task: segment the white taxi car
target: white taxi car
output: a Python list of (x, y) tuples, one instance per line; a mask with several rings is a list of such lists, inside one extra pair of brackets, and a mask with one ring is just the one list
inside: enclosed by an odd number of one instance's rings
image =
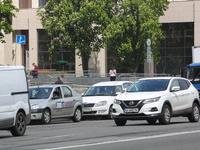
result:
[(113, 118), (117, 126), (124, 126), (128, 120), (146, 120), (150, 124), (154, 124), (158, 119), (161, 124), (169, 124), (171, 117), (179, 116), (183, 116), (188, 117), (190, 122), (198, 122), (199, 118), (199, 94), (196, 88), (192, 85), (190, 81), (184, 78), (178, 77), (159, 77), (157, 78), (149, 78), (141, 79), (136, 82), (124, 93), (117, 96), (114, 101), (113, 108), (113, 113), (112, 111)]
[(92, 86), (82, 95), (83, 101), (83, 116), (101, 116), (104, 118), (108, 118), (108, 119), (112, 117), (111, 115), (114, 98), (115, 98), (117, 94), (121, 93), (129, 87), (133, 82), (129, 81), (110, 81), (106, 82), (101, 82), (97, 83)]

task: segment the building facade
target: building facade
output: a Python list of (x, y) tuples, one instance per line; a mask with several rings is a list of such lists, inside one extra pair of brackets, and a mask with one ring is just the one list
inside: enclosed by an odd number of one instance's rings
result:
[[(17, 18), (13, 18), (13, 22), (12, 27), (16, 31), (10, 34), (6, 34), (5, 38), (6, 44), (0, 44), (0, 64), (7, 65), (23, 65), (27, 67), (27, 71), (33, 69), (32, 63), (36, 63), (39, 67), (39, 69), (51, 69), (58, 68), (57, 62), (59, 58), (53, 60), (49, 60), (49, 54), (48, 50), (50, 38), (45, 31), (42, 26), (40, 22), (40, 17), (37, 16), (37, 9), (44, 6), (48, 0), (13, 0), (13, 4), (21, 10), (15, 13)], [(192, 46), (200, 46), (200, 1), (183, 0), (181, 1), (171, 1), (169, 7), (164, 16), (160, 17), (160, 23), (163, 23), (162, 29), (166, 38), (166, 39), (162, 41), (159, 48), (161, 53), (161, 60), (157, 65), (152, 61), (150, 65), (151, 73), (166, 73), (179, 74), (178, 71), (180, 68), (192, 62)], [(104, 74), (108, 72), (107, 63), (107, 50), (106, 48), (97, 53), (92, 53), (91, 58), (89, 62), (89, 66), (90, 70), (96, 73)], [(67, 51), (64, 55), (64, 60), (70, 62), (65, 66), (64, 70), (73, 70), (77, 73), (82, 73), (81, 58), (74, 53), (71, 57)], [(16, 44), (16, 35), (26, 35), (26, 44)], [(145, 62), (144, 67), (144, 73), (149, 73), (149, 64)]]

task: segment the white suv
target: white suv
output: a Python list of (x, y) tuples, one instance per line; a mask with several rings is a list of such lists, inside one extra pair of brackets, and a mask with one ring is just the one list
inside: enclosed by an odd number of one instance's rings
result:
[(154, 124), (158, 119), (161, 124), (169, 124), (171, 117), (179, 116), (183, 116), (188, 117), (190, 122), (198, 122), (199, 118), (199, 94), (196, 88), (191, 84), (189, 80), (179, 77), (160, 77), (158, 78), (149, 78), (141, 79), (136, 82), (128, 88), (128, 90), (124, 93), (119, 95), (115, 98), (112, 111), (112, 115), (115, 122), (117, 126), (124, 126), (128, 120), (146, 120), (150, 124)]

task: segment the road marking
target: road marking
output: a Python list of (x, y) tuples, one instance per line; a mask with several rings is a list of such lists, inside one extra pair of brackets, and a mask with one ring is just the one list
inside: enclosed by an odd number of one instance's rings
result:
[(72, 135), (63, 135), (59, 136), (47, 137), (41, 139), (47, 139), (56, 138), (63, 137), (74, 136), (74, 134), (70, 134)]
[(158, 135), (146, 136), (142, 137), (132, 138), (120, 140), (111, 141), (103, 142), (96, 143), (86, 144), (76, 145), (72, 146), (60, 147), (54, 148), (42, 149), (38, 149), (41, 150), (56, 150), (67, 149), (72, 148), (85, 147), (89, 146), (102, 145), (116, 143), (124, 142), (133, 141), (143, 140), (155, 138), (167, 137), (180, 135), (189, 134), (196, 133), (200, 133), (200, 130), (193, 130), (195, 131), (190, 131), (180, 132), (170, 133)]

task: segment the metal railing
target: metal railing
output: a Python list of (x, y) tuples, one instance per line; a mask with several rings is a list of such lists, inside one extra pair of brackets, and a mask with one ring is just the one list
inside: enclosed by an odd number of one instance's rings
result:
[[(65, 77), (82, 78), (86, 78), (91, 77), (89, 78), (94, 78), (109, 77), (109, 74), (107, 73), (92, 73), (87, 70), (83, 70), (85, 71), (63, 71), (63, 72)], [(117, 72), (116, 77), (159, 77), (172, 76), (169, 74), (157, 74), (141, 73), (118, 73)], [(39, 71), (39, 74), (44, 74), (44, 73), (48, 75), (50, 79), (51, 78), (58, 78), (56, 77), (61, 76), (62, 72), (62, 71), (57, 71), (54, 69), (49, 70), (51, 69), (49, 69), (45, 71), (44, 69), (41, 71)]]

